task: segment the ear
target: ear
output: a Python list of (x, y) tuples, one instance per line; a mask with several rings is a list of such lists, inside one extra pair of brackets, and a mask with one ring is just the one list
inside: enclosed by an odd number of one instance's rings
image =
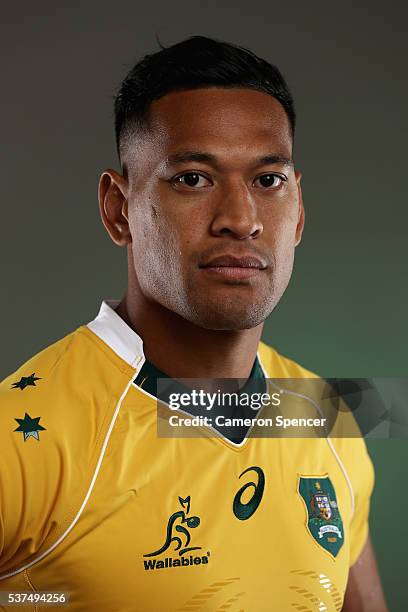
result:
[(128, 187), (127, 180), (121, 175), (112, 169), (107, 169), (102, 174), (99, 181), (98, 191), (99, 207), (102, 221), (112, 240), (119, 246), (124, 246), (132, 241), (129, 228), (128, 215), (128, 203), (127, 199)]
[(300, 244), (304, 227), (305, 219), (305, 213), (304, 209), (302, 191), (300, 183), (302, 175), (300, 171), (295, 171), (295, 174), (298, 192), (298, 222), (296, 227), (295, 238), (295, 246), (298, 246)]

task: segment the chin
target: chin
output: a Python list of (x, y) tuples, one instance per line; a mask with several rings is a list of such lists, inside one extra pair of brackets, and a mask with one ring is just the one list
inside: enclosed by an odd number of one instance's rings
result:
[(199, 327), (210, 330), (230, 331), (252, 329), (262, 324), (270, 314), (278, 301), (276, 292), (272, 290), (259, 295), (253, 293), (249, 296), (231, 292), (211, 296), (208, 292), (204, 301), (203, 291), (200, 295), (196, 292), (185, 295), (183, 300), (179, 299), (177, 303), (172, 305), (171, 309), (189, 322)]
[(262, 324), (269, 315), (272, 309), (264, 310), (266, 309), (259, 310), (252, 307), (249, 311), (242, 312), (224, 312), (220, 310), (201, 312), (195, 312), (190, 321), (196, 325), (205, 329), (224, 331), (235, 331), (254, 328)]

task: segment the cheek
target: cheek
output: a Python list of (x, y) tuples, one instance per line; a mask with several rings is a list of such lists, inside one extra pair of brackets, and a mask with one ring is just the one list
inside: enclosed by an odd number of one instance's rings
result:
[(272, 245), (275, 252), (286, 252), (294, 247), (295, 241), (297, 222), (297, 214), (294, 206), (286, 202), (280, 202), (276, 208), (268, 210), (264, 216), (263, 223), (264, 231), (264, 235), (266, 242)]
[(290, 209), (285, 206), (280, 209), (279, 214), (274, 214), (268, 215), (267, 221), (264, 225), (264, 233), (266, 241), (270, 248), (273, 255), (275, 268), (274, 271), (274, 281), (276, 289), (280, 294), (284, 291), (289, 281), (293, 267), (294, 258), (297, 217), (295, 206), (291, 206)]
[(135, 209), (129, 220), (132, 237), (132, 249), (135, 269), (140, 281), (144, 277), (148, 278), (150, 282), (165, 282), (165, 278), (180, 276), (181, 264), (182, 240), (183, 236), (177, 221), (172, 215), (164, 214), (165, 210), (154, 203), (148, 201)]
[(279, 244), (279, 258), (277, 264), (279, 270), (280, 268), (280, 275), (283, 290), (285, 289), (290, 279), (292, 273), (295, 253), (296, 231), (297, 219), (288, 219), (285, 223), (283, 230), (280, 235)]
[(280, 269), (285, 277), (292, 271), (295, 251), (295, 238), (296, 224), (289, 220), (286, 220), (278, 236), (277, 251), (276, 256), (277, 260), (276, 262), (278, 269)]

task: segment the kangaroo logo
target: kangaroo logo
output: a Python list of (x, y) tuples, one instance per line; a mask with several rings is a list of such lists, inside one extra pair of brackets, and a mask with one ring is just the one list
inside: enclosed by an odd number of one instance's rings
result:
[[(153, 552), (144, 555), (144, 557), (151, 557), (159, 555), (168, 549), (173, 541), (175, 544), (174, 550), (181, 556), (190, 551), (200, 549), (203, 547), (197, 546), (189, 547), (191, 536), (187, 528), (192, 529), (198, 527), (200, 524), (200, 518), (197, 516), (187, 516), (190, 511), (190, 495), (184, 499), (178, 496), (179, 503), (183, 509), (176, 512), (171, 515), (168, 521), (166, 535), (166, 540), (161, 548)], [(183, 535), (183, 539), (177, 535), (174, 535), (174, 531)], [(180, 522), (175, 525), (178, 520)]]

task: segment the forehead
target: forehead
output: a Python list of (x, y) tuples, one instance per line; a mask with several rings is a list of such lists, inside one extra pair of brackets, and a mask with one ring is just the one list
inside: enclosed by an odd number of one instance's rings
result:
[(209, 88), (170, 93), (151, 104), (148, 118), (150, 141), (157, 153), (167, 155), (182, 149), (204, 149), (220, 155), (225, 154), (231, 155), (235, 152), (267, 151), (290, 155), (292, 147), (291, 130), (289, 120), (283, 107), (276, 99), (265, 93), (249, 89), (239, 89)]

